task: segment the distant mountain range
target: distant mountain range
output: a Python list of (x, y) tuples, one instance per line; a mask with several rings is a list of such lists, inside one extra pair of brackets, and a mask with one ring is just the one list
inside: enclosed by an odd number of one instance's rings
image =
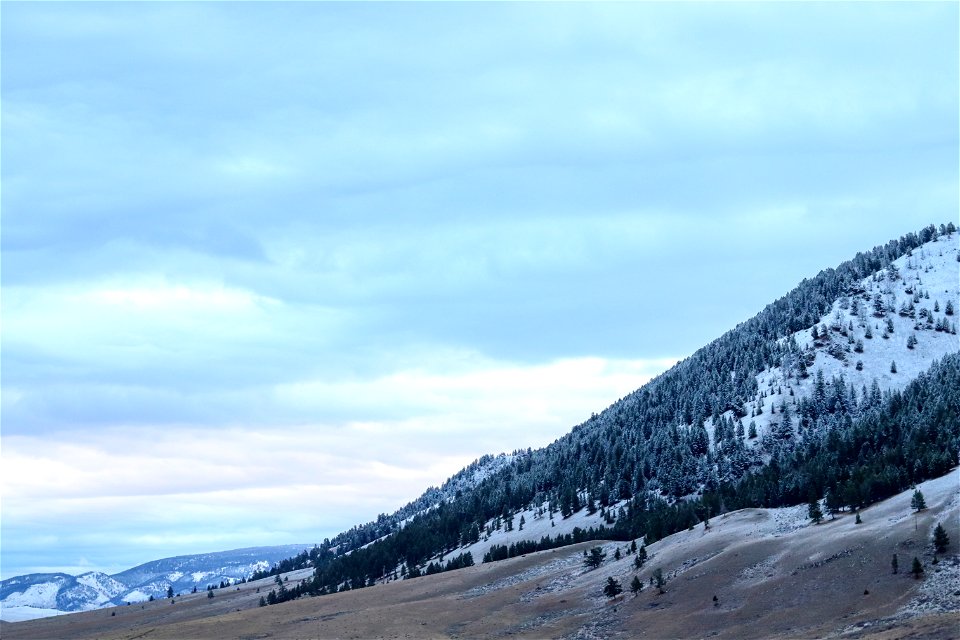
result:
[(175, 593), (187, 593), (194, 589), (203, 590), (209, 585), (232, 584), (248, 579), (254, 572), (268, 570), (279, 561), (309, 549), (311, 544), (247, 548), (211, 553), (172, 557), (148, 562), (113, 575), (97, 572), (90, 572), (75, 576), (64, 573), (41, 573), (18, 576), (0, 582), (0, 619), (15, 621), (137, 602), (164, 597), (171, 586)]

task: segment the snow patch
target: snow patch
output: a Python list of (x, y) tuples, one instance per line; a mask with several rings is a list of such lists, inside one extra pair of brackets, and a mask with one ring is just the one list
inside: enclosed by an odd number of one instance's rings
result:
[(127, 602), (131, 602), (135, 603), (149, 600), (149, 595), (138, 589), (136, 589), (129, 592), (122, 597), (123, 601)]
[(23, 607), (56, 610), (56, 599), (61, 585), (54, 582), (47, 582), (33, 585), (32, 585), (22, 592), (17, 592), (9, 594), (2, 602), (3, 608), (12, 607)]

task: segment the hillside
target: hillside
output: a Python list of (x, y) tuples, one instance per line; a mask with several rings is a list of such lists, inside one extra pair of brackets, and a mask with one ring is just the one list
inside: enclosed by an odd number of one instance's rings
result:
[[(479, 561), (491, 546), (523, 544), (498, 557), (603, 537), (656, 539), (735, 508), (786, 506), (829, 495), (832, 509), (863, 507), (953, 467), (960, 438), (959, 407), (955, 389), (957, 339), (958, 235), (952, 224), (927, 228), (861, 254), (834, 269), (825, 270), (717, 340), (541, 450), (515, 452), (508, 463), (451, 498), (444, 498), (371, 544), (353, 545), (345, 538), (333, 549), (322, 546), (314, 564), (318, 570), (309, 593), (327, 593)], [(521, 518), (529, 530), (520, 533)], [(939, 373), (923, 376), (933, 366)]]
[[(201, 594), (119, 608), (3, 626), (3, 637), (10, 640), (37, 638), (179, 638), (395, 638), (412, 637), (491, 638), (495, 637), (634, 638), (640, 637), (799, 638), (838, 636), (853, 638), (885, 638), (892, 629), (899, 638), (914, 632), (925, 638), (951, 638), (960, 622), (957, 606), (960, 590), (958, 470), (920, 485), (929, 508), (913, 516), (910, 490), (861, 511), (861, 525), (848, 512), (814, 526), (801, 508), (747, 509), (724, 514), (704, 526), (674, 534), (646, 547), (650, 558), (638, 572), (630, 555), (613, 560), (617, 542), (590, 542), (440, 574), (317, 598), (306, 598), (269, 607), (258, 607), (258, 599), (272, 583), (268, 579), (241, 585), (235, 590), (218, 590), (212, 599)], [(645, 582), (642, 593), (610, 600), (601, 593), (608, 576), (627, 586), (635, 574)], [(946, 526), (952, 543), (934, 566), (931, 534), (938, 521)], [(605, 562), (594, 571), (583, 567), (583, 551), (599, 543), (608, 552)], [(909, 564), (915, 555), (924, 563), (924, 575), (918, 581), (909, 574)], [(648, 582), (657, 568), (667, 577), (663, 595)], [(900, 559), (900, 573), (892, 574), (891, 557), (895, 552)], [(306, 574), (289, 574), (289, 585)]]

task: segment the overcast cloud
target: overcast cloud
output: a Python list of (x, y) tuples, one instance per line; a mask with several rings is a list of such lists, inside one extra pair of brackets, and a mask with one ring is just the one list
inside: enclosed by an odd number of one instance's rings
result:
[(955, 3), (665, 4), (4, 3), (2, 19), (2, 577), (38, 570), (119, 569), (162, 556), (264, 544), (317, 541), (406, 503), (482, 454), (545, 445), (822, 269), (928, 223), (958, 219), (958, 8)]

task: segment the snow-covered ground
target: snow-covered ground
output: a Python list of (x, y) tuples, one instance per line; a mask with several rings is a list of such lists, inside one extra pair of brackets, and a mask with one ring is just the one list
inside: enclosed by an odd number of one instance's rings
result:
[(138, 589), (134, 589), (124, 595), (124, 601), (134, 603), (143, 602), (149, 600), (149, 595)]
[[(575, 528), (586, 530), (592, 527), (613, 526), (607, 523), (603, 514), (608, 512), (615, 519), (618, 508), (625, 505), (626, 501), (621, 501), (601, 512), (599, 504), (595, 513), (590, 515), (586, 507), (564, 519), (559, 512), (555, 511), (552, 520), (549, 515), (548, 502), (514, 514), (512, 530), (507, 530), (505, 519), (500, 517), (500, 527), (496, 528), (496, 518), (486, 522), (478, 542), (458, 548), (442, 556), (438, 555), (427, 560), (423, 566), (431, 562), (443, 564), (461, 554), (469, 552), (472, 556), (475, 564), (481, 564), (486, 553), (495, 545), (509, 546), (514, 543), (522, 541), (539, 542), (545, 535), (554, 538), (559, 535), (572, 534)], [(586, 494), (580, 494), (581, 501), (586, 500)], [(524, 521), (522, 531), (520, 527), (521, 517)], [(493, 529), (488, 535), (487, 528)], [(396, 568), (399, 576), (400, 566)]]

